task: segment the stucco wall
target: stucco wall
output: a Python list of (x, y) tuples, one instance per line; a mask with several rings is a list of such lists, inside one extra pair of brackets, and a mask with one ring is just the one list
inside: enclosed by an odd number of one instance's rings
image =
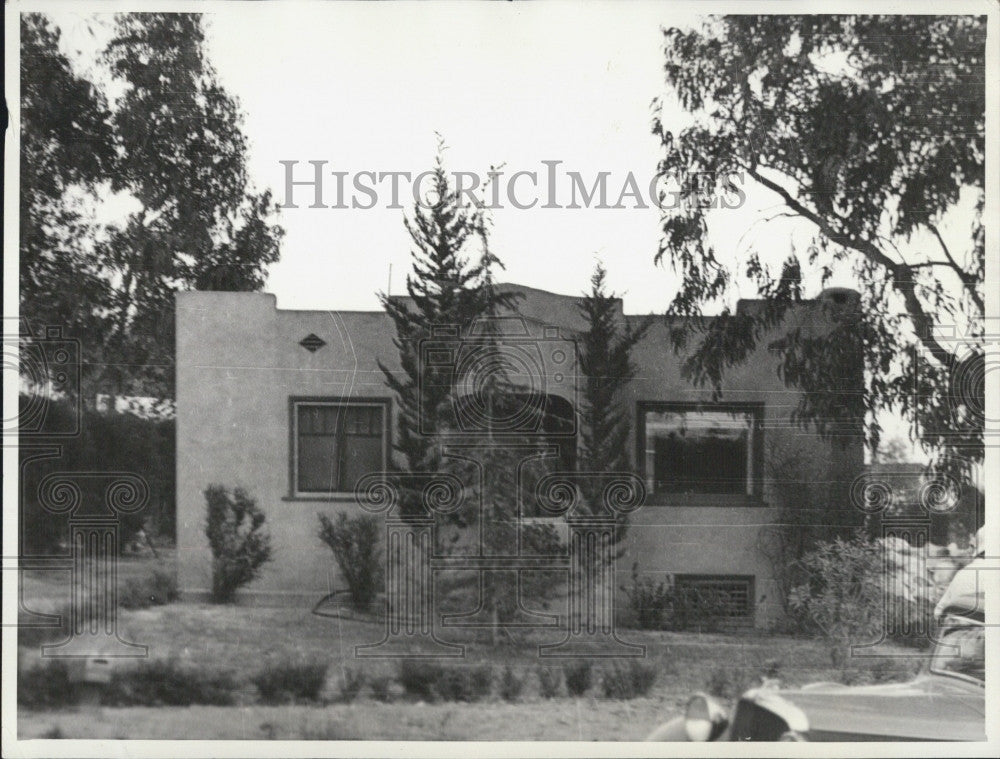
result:
[[(376, 361), (395, 369), (398, 364), (392, 323), (382, 312), (318, 312), (277, 310), (274, 297), (263, 293), (179, 293), (177, 303), (177, 472), (178, 542), (181, 590), (187, 595), (200, 595), (210, 588), (210, 555), (204, 535), (204, 488), (211, 483), (245, 486), (265, 512), (276, 557), (250, 589), (251, 595), (278, 603), (306, 604), (338, 586), (332, 554), (317, 538), (317, 513), (359, 508), (349, 500), (313, 500), (290, 498), (290, 396), (311, 396), (392, 399)], [(756, 575), (757, 624), (768, 624), (777, 614), (770, 567), (757, 547), (760, 529), (774, 521), (772, 477), (765, 476), (761, 497), (653, 498), (633, 516), (619, 578), (624, 579), (634, 561), (643, 573), (729, 574)], [(763, 440), (779, 440), (832, 462), (844, 457), (862, 466), (860, 444), (841, 451), (789, 424), (789, 415), (799, 398), (777, 379), (775, 357), (764, 349), (727, 375), (723, 390), (725, 401), (763, 403)], [(639, 401), (709, 401), (709, 391), (695, 388), (680, 374), (680, 361), (671, 351), (665, 323), (656, 324), (633, 353), (639, 371), (627, 394), (634, 429)], [(554, 322), (565, 331), (581, 327), (572, 299), (526, 288), (522, 310), (533, 333), (541, 334), (542, 324)], [(574, 399), (571, 373), (563, 377), (548, 376), (548, 390)], [(312, 354), (298, 344), (312, 332), (327, 345)]]

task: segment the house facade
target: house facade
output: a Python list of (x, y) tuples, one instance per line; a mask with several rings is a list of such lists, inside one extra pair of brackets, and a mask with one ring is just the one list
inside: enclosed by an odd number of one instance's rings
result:
[[(205, 534), (205, 488), (211, 483), (245, 487), (265, 513), (275, 558), (243, 594), (259, 603), (307, 605), (342, 586), (331, 551), (317, 538), (318, 513), (359, 512), (353, 486), (363, 475), (387, 469), (392, 459), (399, 410), (377, 362), (396, 372), (400, 366), (393, 323), (384, 312), (277, 310), (274, 296), (262, 293), (185, 292), (177, 295), (177, 521), (180, 588), (185, 597), (206, 597), (211, 586), (211, 557)], [(800, 394), (784, 385), (777, 375), (777, 356), (763, 348), (726, 374), (721, 401), (681, 376), (682, 359), (671, 348), (668, 322), (659, 320), (632, 351), (637, 374), (626, 390), (634, 465), (646, 488), (645, 504), (631, 515), (619, 567), (620, 585), (634, 566), (643, 575), (721, 591), (732, 601), (728, 614), (745, 623), (765, 628), (781, 616), (773, 570), (761, 540), (777, 517), (778, 479), (769, 457), (779, 447), (792, 447), (830, 465), (831, 487), (850, 488), (842, 473), (863, 469), (861, 436), (828, 441), (791, 423)], [(509, 344), (523, 357), (526, 374), (539, 367), (546, 427), (555, 444), (558, 468), (574, 467), (580, 438), (575, 422), (582, 384), (573, 355), (576, 336), (585, 328), (577, 309), (578, 298), (512, 285), (522, 295)], [(475, 363), (474, 335), (444, 331), (428, 349), (427, 361)], [(822, 330), (826, 306), (854, 295), (837, 289), (797, 308), (787, 318)], [(845, 391), (854, 390), (860, 374), (845, 368)], [(476, 407), (473, 393), (464, 413), (475, 424)], [(619, 300), (619, 320), (639, 322), (640, 317), (623, 314)], [(760, 307), (753, 301), (741, 301), (739, 309)]]

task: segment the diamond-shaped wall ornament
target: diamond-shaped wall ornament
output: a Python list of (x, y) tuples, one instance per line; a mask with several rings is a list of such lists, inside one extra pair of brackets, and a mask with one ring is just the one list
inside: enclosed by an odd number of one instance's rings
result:
[(310, 352), (314, 352), (326, 345), (325, 341), (313, 333), (311, 333), (301, 340), (299, 344)]

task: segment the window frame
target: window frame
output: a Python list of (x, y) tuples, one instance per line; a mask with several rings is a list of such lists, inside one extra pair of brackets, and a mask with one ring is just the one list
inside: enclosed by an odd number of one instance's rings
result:
[(298, 451), (299, 447), (298, 410), (301, 406), (354, 407), (382, 408), (382, 459), (378, 471), (386, 470), (390, 455), (392, 422), (392, 400), (384, 397), (298, 396), (290, 396), (288, 401), (289, 419), (288, 472), (288, 494), (285, 500), (328, 501), (333, 500), (353, 500), (355, 491), (299, 491), (298, 474)]
[(751, 483), (750, 492), (732, 493), (679, 493), (659, 492), (647, 489), (647, 503), (654, 505), (687, 506), (763, 505), (764, 481), (764, 420), (765, 404), (761, 402), (687, 402), (642, 400), (636, 403), (635, 446), (636, 468), (644, 483), (648, 483), (648, 474), (646, 470), (646, 412), (725, 412), (748, 415), (752, 418), (748, 448)]

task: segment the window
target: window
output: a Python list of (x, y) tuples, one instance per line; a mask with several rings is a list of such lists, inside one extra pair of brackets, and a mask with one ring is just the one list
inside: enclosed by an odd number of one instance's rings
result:
[(682, 599), (687, 612), (691, 615), (738, 621), (752, 619), (754, 608), (754, 576), (702, 575), (676, 575), (675, 580), (675, 590), (678, 598)]
[(294, 494), (323, 494), (352, 492), (358, 480), (365, 475), (385, 468), (386, 442), (386, 402), (293, 401), (294, 447), (292, 469)]
[(709, 494), (755, 496), (760, 494), (760, 438), (758, 422), (759, 408), (754, 406), (699, 407), (664, 404), (648, 404), (640, 407), (640, 442), (644, 445), (641, 456), (648, 492), (656, 494)]

